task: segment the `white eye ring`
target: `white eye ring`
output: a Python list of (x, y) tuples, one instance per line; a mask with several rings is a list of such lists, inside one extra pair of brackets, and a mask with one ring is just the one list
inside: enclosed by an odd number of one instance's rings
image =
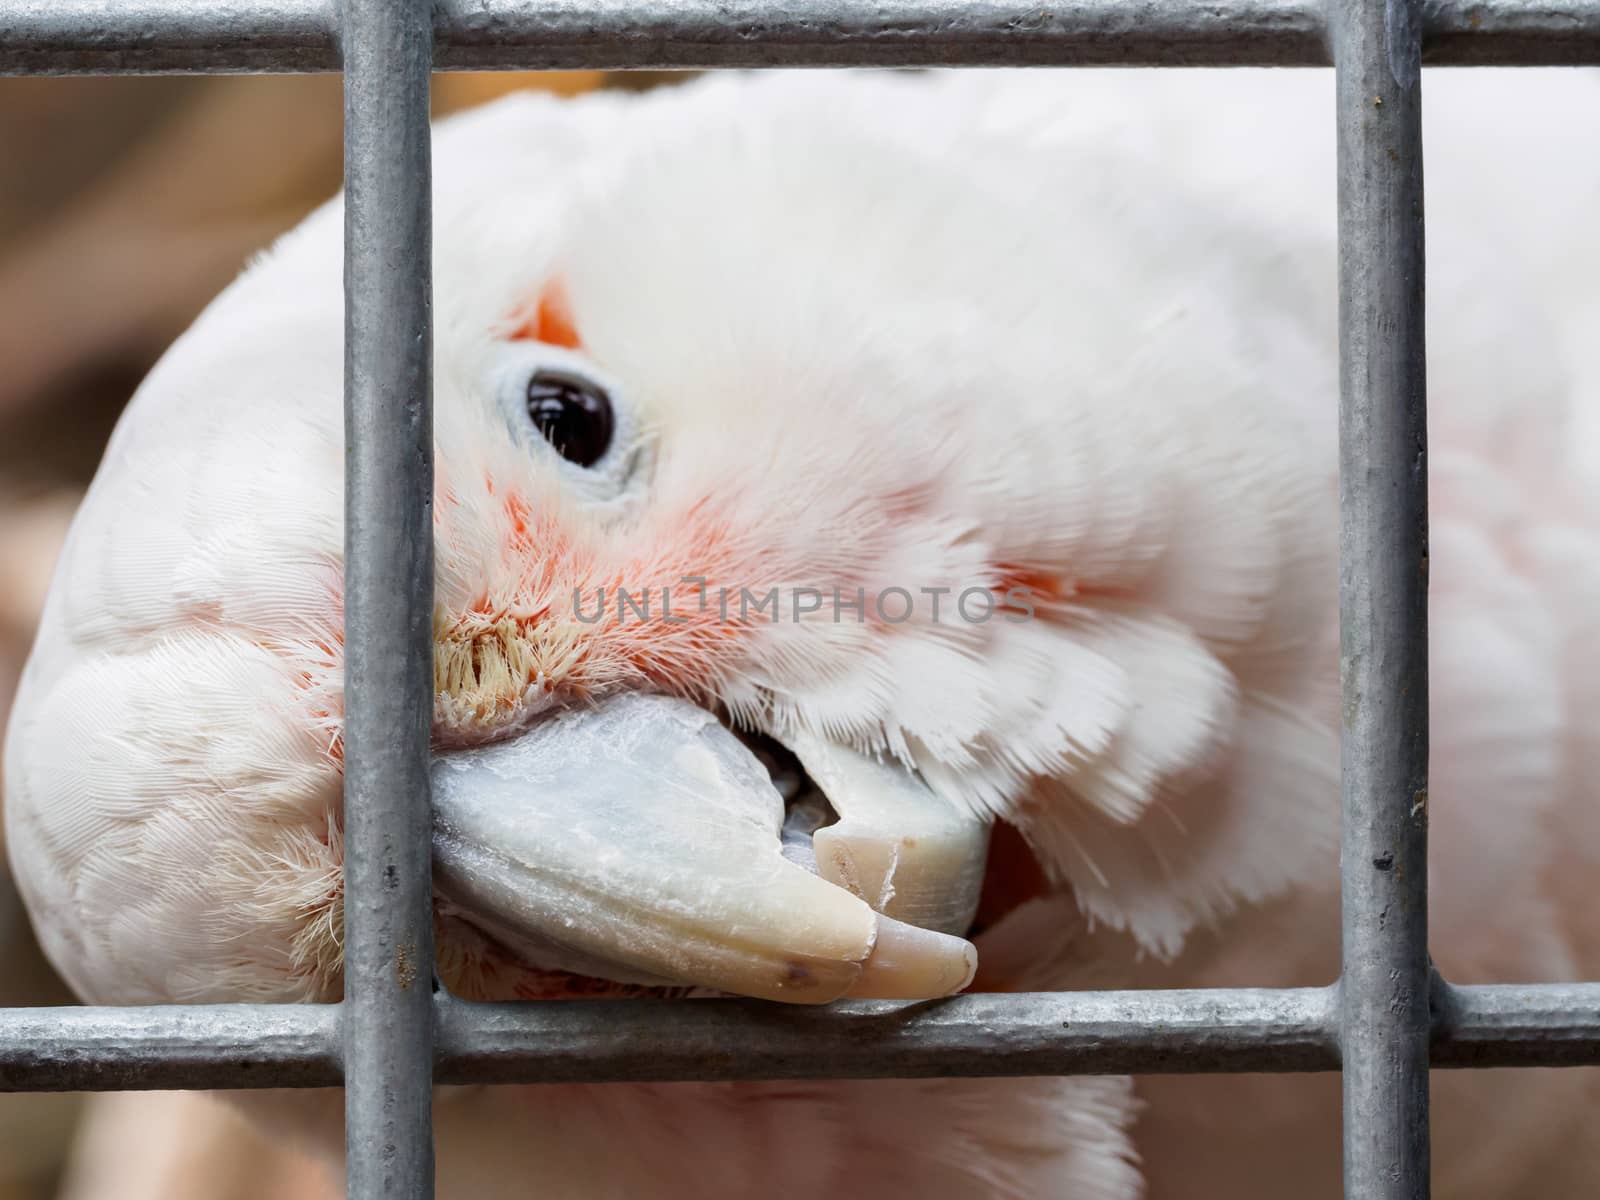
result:
[[(598, 502), (618, 499), (641, 483), (645, 461), (637, 418), (621, 387), (579, 352), (534, 341), (512, 341), (498, 348), (491, 372), (494, 395), (515, 438), (543, 462), (560, 471), (567, 487), (584, 498)], [(553, 444), (551, 424), (541, 422), (530, 404), (531, 394), (542, 381), (546, 397), (565, 383), (578, 395), (603, 398), (609, 414), (609, 435), (602, 450), (591, 458), (586, 454), (572, 455), (572, 448)]]

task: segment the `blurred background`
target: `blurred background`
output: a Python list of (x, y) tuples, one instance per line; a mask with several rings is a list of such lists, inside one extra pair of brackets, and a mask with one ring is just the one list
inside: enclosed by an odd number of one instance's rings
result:
[[(124, 403), (164, 349), (253, 255), (339, 188), (341, 173), (341, 79), (337, 76), (311, 77), (0, 79), (0, 487), (0, 720), (8, 710), (61, 539)], [(324, 1200), (340, 1190), (327, 1170), (263, 1139), (222, 1104), (197, 1093), (0, 1096), (0, 1200)], [(73, 1000), (39, 954), (0, 856), (0, 1006), (62, 1005)], [(433, 94), (436, 115), (479, 104), (515, 89), (537, 88), (570, 95), (602, 87), (646, 88), (680, 76), (583, 73), (437, 75)]]

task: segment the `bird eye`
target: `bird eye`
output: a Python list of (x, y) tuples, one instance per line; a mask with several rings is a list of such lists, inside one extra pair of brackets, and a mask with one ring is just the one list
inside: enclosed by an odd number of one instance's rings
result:
[(604, 456), (612, 441), (615, 429), (615, 419), (610, 398), (604, 389), (590, 382), (540, 371), (532, 377), (527, 386), (526, 407), (529, 419), (551, 446), (567, 460), (582, 468), (592, 466)]

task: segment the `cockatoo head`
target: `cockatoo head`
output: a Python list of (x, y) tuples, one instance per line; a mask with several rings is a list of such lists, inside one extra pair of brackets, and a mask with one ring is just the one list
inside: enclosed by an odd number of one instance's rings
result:
[[(435, 860), (442, 974), (471, 995), (548, 995), (585, 987), (684, 986), (810, 1003), (851, 995), (938, 997), (968, 985), (977, 961), (968, 941), (998, 815), (1024, 827), (1044, 867), (1016, 853), (1001, 887), (1010, 905), (1069, 875), (1083, 909), (1165, 951), (1229, 900), (1203, 877), (1176, 900), (1174, 854), (1148, 853), (1119, 879), (1098, 870), (1110, 829), (1136, 825), (1167, 779), (1218, 777), (1240, 699), (1224, 657), (1259, 644), (1264, 672), (1301, 633), (1286, 622), (1323, 559), (1280, 515), (1306, 509), (1292, 457), (1185, 450), (1186, 394), (1247, 393), (1273, 351), (1251, 346), (1180, 289), (1186, 243), (1135, 171), (1097, 173), (1092, 157), (1061, 158), (1029, 178), (1004, 109), (894, 78), (836, 87), (795, 79), (717, 80), (654, 99), (508, 100), (440, 127), (435, 186)], [(341, 210), (335, 202), (281, 242), (218, 300), (154, 371), (119, 430), (66, 552), (7, 754), (12, 857), (58, 964), (87, 996), (121, 1001), (336, 995), (339, 978), (342, 549)], [(1154, 312), (1112, 305), (1131, 258), (1094, 217), (1142, 232), (1136, 267), (1165, 273)], [(1039, 237), (1037, 197), (1066, 189), (1080, 218)]]
[[(873, 214), (815, 175), (805, 125), (752, 134), (734, 120), (703, 155), (640, 153), (571, 167), (555, 190), (519, 161), (511, 178), (474, 178), (469, 193), (441, 195), (438, 223), (436, 725), (440, 887), (454, 912), (534, 960), (615, 979), (696, 984), (777, 999), (820, 1001), (846, 994), (944, 995), (971, 980), (975, 953), (959, 937), (973, 917), (988, 839), (988, 820), (916, 774), (905, 719), (896, 712), (917, 654), (972, 659), (999, 607), (1019, 584), (943, 500), (960, 483), (961, 444), (939, 414), (973, 408), (1008, 369), (971, 353), (972, 341), (1002, 343), (1006, 305), (986, 305), (961, 282), (1004, 245), (952, 244), (929, 266), (930, 237), (969, 196), (930, 184), (926, 204)], [(818, 797), (789, 823), (790, 857), (779, 853), (785, 806), (756, 761), (712, 716), (787, 746), (844, 818), (809, 846)], [(942, 170), (899, 151), (882, 162), (869, 138), (852, 164), (869, 193), (904, 171)], [(594, 892), (593, 930), (574, 932), (575, 919)], [(481, 126), (505, 138), (505, 113)]]
[[(966, 986), (976, 963), (966, 933), (983, 874), (991, 818), (919, 776), (912, 754), (939, 736), (940, 691), (965, 696), (1016, 579), (945, 497), (973, 484), (956, 417), (1017, 386), (1005, 325), (1030, 297), (979, 291), (991, 263), (1014, 253), (1014, 230), (952, 218), (952, 206), (989, 207), (995, 198), (921, 147), (866, 137), (843, 148), (792, 104), (758, 127), (724, 111), (706, 146), (650, 144), (679, 125), (671, 102), (622, 115), (628, 101), (591, 101), (576, 117), (531, 96), (464, 117), (438, 137), (435, 215), (435, 783), (442, 973), (471, 994), (549, 994), (585, 987), (572, 976), (622, 985), (681, 985), (811, 1003), (847, 995), (938, 996)], [(342, 670), (340, 209), (333, 205), (286, 238), (218, 301), (151, 376), (118, 435), (67, 558), (33, 674), (47, 692), (82, 668), (132, 671), (134, 648), (171, 694), (132, 702), (99, 681), (95, 705), (140, 713), (151, 781), (114, 801), (150, 814), (173, 796), (172, 773), (234, 755), (228, 778), (296, 767), (224, 840), (240, 846), (224, 869), (253, 878), (257, 907), (297, 905), (315, 934), (286, 937), (299, 988), (320, 994), (337, 985), (337, 881), (316, 866), (337, 855)], [(55, 780), (43, 745), (14, 754), (25, 877), (49, 863), (76, 877), (82, 852), (53, 823), (95, 807), (110, 778)], [(125, 996), (118, 967), (75, 930), (57, 939), (67, 969), (91, 995)], [(793, 819), (762, 761), (732, 731), (767, 737), (766, 762), (797, 756), (810, 778)], [(226, 692), (257, 706), (264, 730), (222, 750), (215, 707)], [(261, 877), (304, 858), (294, 893), (275, 897)], [(213, 983), (151, 984), (157, 994), (229, 998)], [(862, 186), (842, 191), (813, 170), (823, 153)], [(79, 927), (96, 920), (53, 897), (37, 907)], [(915, 201), (877, 207), (857, 199), (890, 190)], [(299, 821), (317, 831), (285, 850), (281, 836)]]

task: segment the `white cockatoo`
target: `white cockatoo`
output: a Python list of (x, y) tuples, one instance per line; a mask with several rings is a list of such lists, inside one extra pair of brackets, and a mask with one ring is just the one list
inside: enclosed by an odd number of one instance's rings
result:
[[(1332, 78), (1327, 72), (728, 75), (645, 96), (514, 97), (440, 125), (435, 147), (435, 877), (441, 978), (468, 998), (721, 992), (815, 1004), (850, 995), (933, 998), (961, 989), (1324, 984), (1337, 974), (1336, 330)], [(251, 267), (170, 351), (132, 402), (72, 532), (10, 727), (6, 773), (9, 852), (47, 952), (87, 1002), (332, 1001), (341, 987), (341, 211), (336, 200)], [(1568, 404), (1600, 395), (1593, 340), (1600, 85), (1586, 75), (1477, 73), (1427, 77), (1431, 273), (1434, 952), (1450, 978), (1568, 980), (1600, 972), (1600, 929), (1586, 894), (1600, 866), (1600, 818), (1586, 790), (1600, 765), (1600, 541), (1584, 451), (1600, 441)], [(464, 1089), (438, 1106), (442, 1195), (1194, 1198), (1337, 1194), (1336, 1077), (802, 1083)], [(1437, 1195), (1594, 1195), (1592, 1071), (1456, 1075), (1438, 1081)], [(292, 1122), (336, 1145), (337, 1107), (297, 1100)]]

